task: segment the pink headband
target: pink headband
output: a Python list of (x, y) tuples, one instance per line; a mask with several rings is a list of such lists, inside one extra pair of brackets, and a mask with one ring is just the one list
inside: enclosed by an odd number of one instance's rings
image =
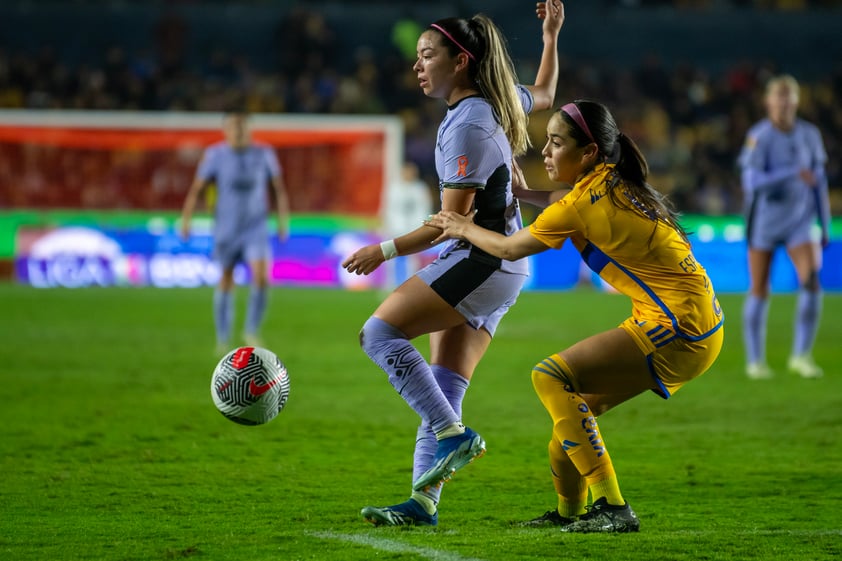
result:
[(592, 142), (596, 143), (596, 142), (588, 127), (586, 122), (576, 104), (571, 102), (563, 106), (561, 110), (570, 116), (574, 121), (583, 131)]
[(437, 30), (443, 34), (454, 44), (472, 60), (476, 62), (475, 56), (467, 49), (457, 41), (452, 35), (439, 25), (435, 24), (431, 24), (430, 27)]

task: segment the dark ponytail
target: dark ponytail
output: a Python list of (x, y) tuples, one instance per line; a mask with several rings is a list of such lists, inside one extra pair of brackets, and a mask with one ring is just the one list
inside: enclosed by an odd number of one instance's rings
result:
[[(606, 185), (608, 198), (618, 207), (635, 209), (654, 221), (661, 221), (673, 228), (686, 240), (687, 234), (679, 223), (678, 216), (668, 198), (647, 183), (649, 167), (644, 155), (633, 140), (621, 132), (609, 110), (602, 103), (586, 100), (577, 100), (573, 102), (578, 110), (579, 116), (575, 118), (571, 114), (576, 110), (565, 110), (563, 106), (559, 111), (570, 130), (571, 137), (576, 141), (578, 146), (585, 146), (592, 142), (596, 144), (599, 152), (600, 163), (615, 163), (614, 177), (609, 177)], [(581, 118), (583, 122), (579, 123), (576, 118)]]
[(618, 151), (615, 170), (628, 182), (640, 186), (645, 185), (649, 170), (648, 164), (644, 156), (639, 148), (633, 140), (621, 132), (618, 132), (616, 139), (616, 145), (615, 150)]

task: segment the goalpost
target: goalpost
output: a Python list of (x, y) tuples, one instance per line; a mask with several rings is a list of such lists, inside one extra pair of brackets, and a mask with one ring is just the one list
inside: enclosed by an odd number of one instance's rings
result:
[[(11, 111), (0, 111), (0, 205), (15, 208), (177, 209), (181, 205), (204, 147), (222, 138), (222, 114), (210, 113), (95, 111)], [(395, 116), (299, 115), (256, 114), (250, 117), (254, 140), (275, 146), (283, 168), (294, 212), (376, 215), (384, 187), (398, 176), (403, 154), (403, 125)]]
[[(209, 262), (210, 215), (196, 214), (192, 247), (173, 239), (178, 214), (205, 146), (222, 139), (222, 113), (0, 110), (0, 262), (13, 262), (17, 280), (45, 286), (81, 286), (89, 284), (151, 284), (165, 286), (191, 286), (214, 283), (216, 274)], [(379, 225), (380, 201), (387, 186), (399, 177), (403, 156), (403, 124), (393, 116), (251, 114), (253, 140), (274, 146), (282, 167), (293, 216), (294, 237), (281, 249), (275, 239), (276, 260), (271, 271), (275, 284), (347, 286), (349, 281), (335, 270), (336, 253), (356, 243), (367, 243)], [(58, 228), (76, 228), (60, 241), (43, 239)], [(382, 282), (378, 275), (363, 282), (366, 287)], [(107, 251), (91, 239), (106, 237)], [(79, 225), (90, 230), (80, 238)], [(84, 248), (99, 247), (94, 255)], [(74, 243), (80, 248), (67, 256)]]

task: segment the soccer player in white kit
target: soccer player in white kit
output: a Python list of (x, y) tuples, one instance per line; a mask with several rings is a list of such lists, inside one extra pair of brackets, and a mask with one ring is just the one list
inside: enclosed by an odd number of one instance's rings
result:
[[(388, 374), (389, 382), (422, 419), (416, 438), (411, 496), (406, 502), (384, 507), (367, 506), (361, 510), (362, 517), (376, 525), (437, 525), (441, 484), (457, 470), (485, 452), (483, 437), (461, 423), (461, 404), (473, 372), (487, 348), (501, 318), (514, 303), (529, 271), (527, 261), (503, 261), (465, 242), (453, 241), (443, 247), (437, 259), (393, 291), (366, 322), (360, 333), (360, 345), (369, 357)], [(425, 95), (445, 100), (449, 109), (438, 131), (435, 153), (442, 208), (471, 216), (478, 225), (509, 236), (522, 228), (520, 212), (511, 190), (512, 158), (525, 152), (528, 145), (526, 113), (552, 107), (558, 76), (557, 40), (564, 18), (563, 4), (558, 0), (537, 3), (536, 13), (542, 22), (543, 50), (534, 86), (519, 86), (502, 34), (488, 17), (479, 14), (470, 19), (448, 18), (432, 23), (417, 41), (418, 58), (413, 67)], [(389, 241), (360, 248), (341, 263), (350, 273), (369, 274), (389, 258), (425, 250), (442, 230), (423, 224), (414, 230)], [(430, 336), (430, 360), (429, 364), (410, 341), (424, 333)]]
[[(791, 75), (781, 75), (768, 81), (765, 96), (767, 117), (755, 124), (748, 132), (739, 158), (744, 194), (750, 280), (750, 289), (743, 307), (744, 336), (747, 358), (746, 375), (754, 380), (772, 377), (774, 371), (767, 365), (765, 347), (771, 262), (776, 248), (783, 245), (796, 270), (799, 282), (793, 344), (788, 364), (790, 370), (806, 378), (820, 377), (823, 372), (813, 361), (812, 352), (820, 317), (822, 297), (819, 275), (821, 267), (821, 247), (827, 244), (829, 238), (830, 210), (825, 166), (827, 155), (819, 132), (816, 126), (796, 116), (799, 100), (799, 85)], [(812, 232), (817, 220), (821, 227), (821, 241), (814, 239)]]
[(278, 235), (283, 242), (288, 236), (288, 202), (280, 165), (274, 150), (270, 146), (252, 141), (248, 124), (248, 116), (243, 112), (230, 112), (225, 115), (223, 125), (225, 140), (209, 146), (205, 151), (183, 206), (181, 232), (183, 239), (189, 238), (191, 218), (201, 192), (211, 184), (215, 184), (217, 193), (213, 229), (214, 244), (213, 255), (221, 268), (221, 277), (213, 296), (213, 310), (218, 354), (228, 350), (234, 318), (234, 267), (241, 262), (248, 264), (251, 274), (251, 283), (243, 332), (243, 340), (247, 345), (260, 346), (259, 331), (267, 306), (268, 288), (268, 263), (270, 256), (269, 235), (267, 221), (270, 211), (268, 187), (273, 188), (278, 222)]
[[(383, 197), (381, 212), (383, 223), (383, 235), (387, 238), (394, 238), (414, 229), (425, 220), (434, 211), (432, 192), (426, 183), (421, 179), (418, 165), (408, 160), (403, 163), (399, 179), (389, 184)], [(386, 264), (386, 285), (390, 290), (395, 288), (400, 282), (420, 269), (420, 254), (410, 254), (397, 257)]]

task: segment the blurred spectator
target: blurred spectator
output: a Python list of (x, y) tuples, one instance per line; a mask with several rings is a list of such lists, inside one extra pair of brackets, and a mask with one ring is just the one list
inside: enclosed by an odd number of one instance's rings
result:
[(318, 10), (310, 10), (298, 5), (293, 7), (281, 21), (276, 32), (276, 39), (280, 71), (294, 81), (305, 72), (317, 72), (331, 67), (339, 58), (334, 33)]
[[(374, 51), (366, 40), (364, 22), (351, 21), (360, 26), (360, 43), (349, 50), (336, 32), (343, 23), (301, 2), (279, 15), (275, 33), (267, 42), (267, 58), (276, 64), (267, 70), (215, 36), (199, 64), (189, 62), (188, 45), (191, 38), (189, 21), (172, 6), (152, 24), (148, 44), (134, 49), (116, 43), (105, 46), (98, 60), (72, 63), (62, 59), (63, 51), (46, 42), (35, 53), (0, 44), (0, 108), (189, 111), (222, 111), (226, 106), (243, 105), (252, 113), (315, 113), (396, 114), (405, 124), (405, 156), (418, 164), (422, 180), (435, 183), (432, 143), (444, 109), (421, 94), (415, 73), (404, 62), (414, 57), (422, 7), (404, 8), (390, 28), (385, 52)], [(653, 183), (669, 193), (684, 213), (736, 214), (742, 205), (735, 159), (749, 125), (759, 119), (760, 85), (780, 70), (771, 63), (740, 59), (721, 69), (706, 68), (685, 60), (667, 64), (659, 53), (646, 54), (637, 65), (620, 65), (608, 60), (578, 61), (574, 66), (561, 52), (558, 97), (568, 99), (588, 98), (605, 100), (651, 161)], [(802, 114), (821, 128), (829, 155), (842, 153), (842, 68), (841, 64), (814, 81), (802, 78)], [(691, 10), (750, 8), (784, 10), (839, 7), (839, 0), (615, 0), (603, 2), (623, 10), (661, 6)], [(827, 169), (835, 213), (842, 214), (842, 158), (831, 156)], [(47, 204), (41, 181), (33, 172), (26, 189), (14, 197), (19, 206)], [(541, 115), (533, 115), (530, 130), (534, 144), (541, 144), (545, 132)], [(526, 166), (527, 179), (538, 186), (543, 182), (543, 169)], [(517, 73), (527, 77), (536, 70), (525, 63)], [(102, 195), (91, 194), (89, 203), (106, 204)], [(5, 166), (21, 165), (9, 159)]]
[(175, 12), (165, 12), (155, 24), (155, 44), (159, 65), (159, 70), (163, 79), (169, 79), (177, 77), (182, 71), (186, 56), (186, 46), (188, 38), (188, 26), (184, 19)]

